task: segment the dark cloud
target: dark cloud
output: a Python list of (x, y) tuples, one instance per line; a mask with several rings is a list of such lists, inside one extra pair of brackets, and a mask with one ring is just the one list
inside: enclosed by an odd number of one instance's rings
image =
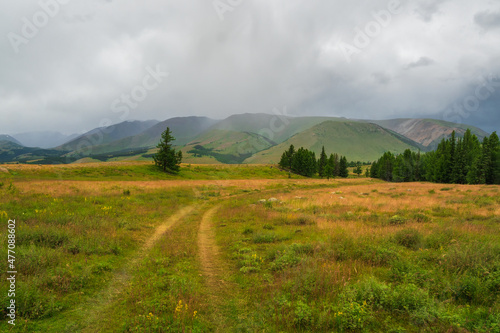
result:
[[(72, 1), (54, 8), (46, 23), (38, 0), (27, 0), (19, 2), (1, 2), (0, 41), (0, 134), (39, 130), (57, 130), (69, 133), (92, 129), (107, 121), (163, 119), (176, 116), (201, 115), (220, 119), (231, 114), (249, 112), (269, 112), (286, 107), (289, 113), (297, 115), (323, 115), (368, 118), (410, 117), (416, 114), (439, 117), (447, 105), (462, 98), (464, 91), (482, 75), (500, 72), (499, 29), (486, 34), (470, 23), (474, 13), (496, 13), (489, 0), (422, 1), (418, 2), (400, 1), (399, 10), (394, 10), (391, 0), (355, 1), (341, 3), (315, 0), (307, 2), (297, 0), (243, 1), (218, 12), (211, 1), (144, 0), (140, 3), (132, 0), (113, 1), (91, 0), (83, 2)], [(149, 79), (150, 72), (161, 64), (169, 75), (158, 82)], [(27, 37), (22, 37), (27, 24), (37, 19), (44, 25)], [(354, 47), (351, 62), (339, 49), (340, 42)], [(27, 40), (17, 45), (17, 54), (11, 42), (12, 33)], [(478, 14), (475, 22), (490, 22)], [(60, 0), (47, 0), (42, 3), (55, 3)], [(223, 4), (237, 3), (220, 0)]]
[(439, 13), (440, 7), (443, 3), (447, 1), (448, 0), (426, 0), (418, 2), (416, 10), (415, 11), (419, 18), (426, 22), (431, 22), (435, 14)]
[(500, 12), (483, 11), (478, 13), (474, 16), (474, 22), (481, 27), (486, 30), (487, 30), (500, 27)]
[(409, 70), (410, 69), (416, 68), (419, 67), (424, 67), (432, 65), (434, 62), (434, 60), (427, 57), (422, 57), (417, 60), (417, 61), (409, 63), (405, 68)]

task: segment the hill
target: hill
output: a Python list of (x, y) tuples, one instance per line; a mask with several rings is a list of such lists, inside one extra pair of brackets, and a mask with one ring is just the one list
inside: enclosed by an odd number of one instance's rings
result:
[(201, 163), (197, 158), (203, 158), (210, 157), (221, 163), (234, 164), (239, 164), (249, 157), (258, 152), (276, 145), (276, 143), (258, 134), (247, 132), (242, 132), (214, 129), (200, 135), (194, 140), (181, 149), (183, 153), (185, 163)]
[(158, 123), (155, 119), (150, 121), (126, 121), (121, 123), (106, 127), (97, 128), (86, 133), (73, 140), (62, 145), (56, 148), (57, 149), (71, 151), (76, 153), (89, 151), (89, 146), (95, 146), (112, 142), (130, 136), (136, 135), (142, 132)]
[(292, 144), (297, 148), (303, 147), (313, 151), (319, 156), (322, 148), (324, 146), (328, 154), (335, 153), (346, 156), (348, 160), (355, 161), (372, 161), (380, 157), (384, 152), (389, 151), (396, 153), (401, 153), (406, 149), (419, 150), (419, 145), (415, 143), (375, 124), (352, 121), (326, 121), (307, 130), (297, 134), (282, 143), (264, 151), (260, 152), (249, 158), (244, 162), (253, 164), (268, 163), (278, 163), (283, 152)]
[(22, 143), (13, 137), (9, 135), (0, 135), (0, 142), (4, 141), (7, 142), (11, 142), (16, 144), (22, 146)]
[(188, 143), (201, 133), (205, 132), (209, 128), (219, 121), (205, 117), (192, 117), (182, 117), (172, 118), (158, 123), (135, 135), (130, 135), (108, 143), (97, 145), (92, 147), (92, 154), (102, 154), (130, 149), (145, 148), (155, 147), (161, 139), (161, 135), (168, 126), (172, 130), (173, 135), (176, 139), (173, 143), (178, 146), (182, 146)]
[(281, 115), (261, 114), (248, 114), (243, 114), (233, 115), (221, 121), (211, 128), (216, 129), (241, 132), (247, 132), (259, 134), (277, 143), (281, 143), (294, 135), (310, 128), (327, 120), (334, 121), (345, 121), (345, 118), (321, 117), (293, 117)]
[[(176, 117), (161, 122), (153, 121), (143, 122), (139, 121), (125, 122), (104, 128), (97, 128), (65, 144), (58, 146), (60, 163), (67, 163), (86, 158), (102, 161), (131, 160), (150, 160), (163, 131), (169, 126), (176, 140), (172, 143), (183, 152), (185, 163), (274, 163), (278, 162), (283, 151), (291, 144), (297, 147), (303, 146), (318, 153), (323, 145), (331, 152), (335, 152), (347, 156), (349, 160), (371, 161), (379, 157), (384, 151), (401, 152), (407, 148), (418, 149), (425, 151), (433, 150), (443, 137), (448, 137), (454, 129), (459, 137), (469, 128), (481, 139), (488, 134), (476, 127), (430, 119), (396, 119), (375, 121), (328, 117), (293, 117), (285, 115), (261, 114), (236, 114), (220, 121), (205, 117)], [(56, 161), (54, 152), (38, 151), (37, 156), (46, 156), (49, 161)], [(8, 163), (7, 156), (16, 156), (12, 161), (18, 161), (19, 147), (10, 155), (4, 154), (4, 161)], [(2, 136), (11, 142), (16, 139), (9, 136)], [(22, 143), (16, 140), (17, 145)]]
[(60, 163), (64, 160), (61, 156), (63, 152), (56, 150), (50, 150), (39, 148), (35, 148), (25, 147), (16, 143), (9, 141), (0, 141), (0, 163), (14, 162), (27, 163), (47, 164)]
[(468, 128), (481, 140), (489, 134), (476, 127), (464, 124), (451, 123), (444, 121), (432, 119), (392, 119), (390, 120), (383, 120), (371, 121), (374, 123), (398, 133), (422, 145), (427, 151), (434, 150), (443, 138), (448, 139), (454, 130), (459, 137), (465, 133)]

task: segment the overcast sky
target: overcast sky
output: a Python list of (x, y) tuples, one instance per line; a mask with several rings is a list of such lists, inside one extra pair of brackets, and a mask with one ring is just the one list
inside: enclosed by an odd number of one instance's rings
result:
[(134, 0), (24, 0), (0, 1), (0, 134), (42, 130), (54, 130), (69, 134), (124, 120), (167, 119), (176, 116), (196, 115), (221, 118), (238, 113), (272, 113), (272, 109), (286, 110), (291, 115), (322, 115), (369, 119), (412, 117), (427, 117), (473, 124), (489, 131), (500, 130), (500, 0), (433, 0), (411, 1), (364, 0), (339, 1), (323, 0), (187, 0)]

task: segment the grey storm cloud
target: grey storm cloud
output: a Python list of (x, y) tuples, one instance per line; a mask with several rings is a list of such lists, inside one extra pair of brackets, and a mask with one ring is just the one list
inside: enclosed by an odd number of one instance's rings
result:
[(411, 69), (419, 67), (423, 67), (431, 65), (434, 63), (434, 60), (426, 57), (422, 57), (417, 60), (417, 61), (410, 63), (406, 66), (406, 69)]
[(483, 11), (478, 13), (474, 16), (474, 20), (476, 24), (477, 24), (484, 29), (488, 30), (489, 29), (496, 28), (500, 27), (500, 11), (498, 12)]
[[(465, 1), (358, 0), (346, 2), (319, 0), (305, 1), (295, 0), (253, 1), (203, 0), (181, 1), (170, 0), (118, 1), (90, 0), (25, 0), (0, 4), (0, 134), (42, 130), (55, 130), (68, 133), (90, 130), (100, 125), (128, 120), (165, 119), (176, 116), (195, 115), (222, 118), (232, 114), (264, 112), (286, 108), (291, 115), (324, 115), (371, 119), (420, 116), (439, 117), (450, 104), (465, 98), (481, 76), (500, 73), (500, 30), (492, 29), (485, 35), (484, 29), (496, 26), (499, 7), (489, 0)], [(499, 124), (498, 100), (493, 97), (480, 103), (485, 107), (462, 121), (472, 123), (484, 123), (485, 115), (491, 118), (489, 124)], [(338, 45), (349, 45), (350, 63)]]
[(441, 5), (447, 1), (448, 0), (424, 0), (418, 2), (417, 7), (415, 11), (421, 19), (427, 22), (433, 21), (432, 20), (435, 14), (439, 13), (440, 7)]

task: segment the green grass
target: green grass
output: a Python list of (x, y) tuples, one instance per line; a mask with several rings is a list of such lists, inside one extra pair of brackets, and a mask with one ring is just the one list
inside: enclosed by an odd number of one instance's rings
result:
[[(312, 183), (307, 179), (252, 188), (250, 179), (244, 189), (213, 184), (202, 186), (187, 182), (163, 189), (142, 188), (128, 179), (163, 180), (171, 176), (160, 175), (147, 164), (62, 166), (66, 179), (86, 179), (84, 188), (53, 194), (28, 191), (32, 179), (58, 180), (58, 174), (50, 168), (13, 169), (0, 180), (0, 215), (1, 219), (16, 218), (16, 263), (19, 267), (17, 290), (18, 319), (14, 328), (4, 320), (0, 322), (0, 331), (27, 332), (394, 332), (499, 332), (500, 325), (500, 244), (498, 187), (456, 186), (457, 191), (440, 191), (440, 185), (415, 183), (400, 185), (360, 179)], [(171, 179), (189, 179), (288, 178), (274, 167), (193, 166)], [(207, 282), (197, 243), (199, 227), (206, 210), (218, 204), (212, 223), (219, 249), (211, 260), (225, 264), (216, 280), (225, 279), (220, 288)], [(150, 250), (140, 253), (144, 243), (162, 223), (178, 210), (191, 205), (193, 210), (165, 233)], [(113, 186), (92, 186), (95, 179), (128, 180)], [(7, 283), (0, 283), (0, 301), (7, 305)], [(6, 244), (7, 232), (0, 229), (0, 243)], [(5, 260), (0, 263), (0, 269), (6, 272)], [(276, 202), (258, 202), (274, 197)], [(0, 315), (5, 318), (6, 309), (2, 307)]]
[[(294, 212), (298, 209), (293, 200), (278, 206), (257, 205), (251, 210), (243, 208), (258, 200), (259, 196), (253, 195), (249, 198), (228, 204), (217, 217), (228, 226), (219, 230), (218, 237), (226, 257), (233, 262), (233, 278), (247, 297), (245, 306), (252, 324), (242, 319), (237, 327), (250, 327), (257, 331), (286, 332), (373, 331), (388, 332), (459, 331), (463, 328), (475, 332), (497, 332), (500, 328), (500, 291), (499, 287), (500, 259), (499, 230), (488, 220), (470, 220), (482, 231), (471, 233), (465, 231), (459, 219), (463, 212), (435, 221), (429, 218), (433, 211), (397, 211), (386, 213), (388, 217), (405, 212), (404, 225), (388, 223), (379, 218), (365, 221), (357, 214), (345, 216), (333, 224), (339, 226), (330, 230), (319, 230), (315, 222), (319, 216), (332, 216), (340, 207), (324, 206), (320, 209), (310, 200), (311, 209), (300, 208), (300, 215)], [(355, 236), (345, 223), (355, 223), (362, 234)], [(237, 223), (231, 222), (230, 216), (237, 216)], [(309, 223), (297, 223), (303, 220)]]
[[(0, 173), (0, 182), (8, 183), (13, 180), (71, 180), (104, 181), (110, 180), (117, 181), (166, 180), (210, 180), (233, 179), (288, 179), (288, 173), (280, 170), (274, 166), (248, 165), (231, 166), (221, 165), (193, 165), (187, 164), (182, 166), (180, 173), (173, 175), (162, 172), (151, 163), (143, 163), (125, 162), (121, 163), (104, 163), (87, 165), (83, 164), (75, 167), (75, 165), (66, 166), (62, 165), (54, 166), (31, 166), (23, 168), (19, 168), (15, 166), (4, 165), (10, 173)], [(302, 178), (300, 177), (294, 176), (294, 178)]]
[[(75, 319), (72, 310), (77, 306), (92, 299), (98, 291), (108, 284), (116, 271), (127, 264), (127, 257), (136, 250), (141, 242), (162, 219), (167, 217), (178, 208), (193, 202), (193, 193), (191, 189), (177, 188), (173, 189), (126, 195), (115, 195), (99, 194), (89, 197), (70, 195), (55, 198), (48, 195), (21, 193), (12, 194), (0, 189), (1, 215), (16, 218), (16, 264), (20, 273), (17, 277), (17, 302), (19, 319), (15, 328), (20, 331), (64, 331), (64, 327)], [(1, 283), (0, 287), (1, 303), (8, 304), (7, 284)], [(7, 244), (7, 234), (2, 230), (0, 237), (2, 244)], [(4, 320), (0, 324), (0, 330), (6, 330), (9, 326)], [(5, 259), (0, 265), (2, 271), (7, 271)], [(6, 309), (2, 307), (0, 316), (5, 317)], [(2, 250), (7, 258), (5, 245)]]

